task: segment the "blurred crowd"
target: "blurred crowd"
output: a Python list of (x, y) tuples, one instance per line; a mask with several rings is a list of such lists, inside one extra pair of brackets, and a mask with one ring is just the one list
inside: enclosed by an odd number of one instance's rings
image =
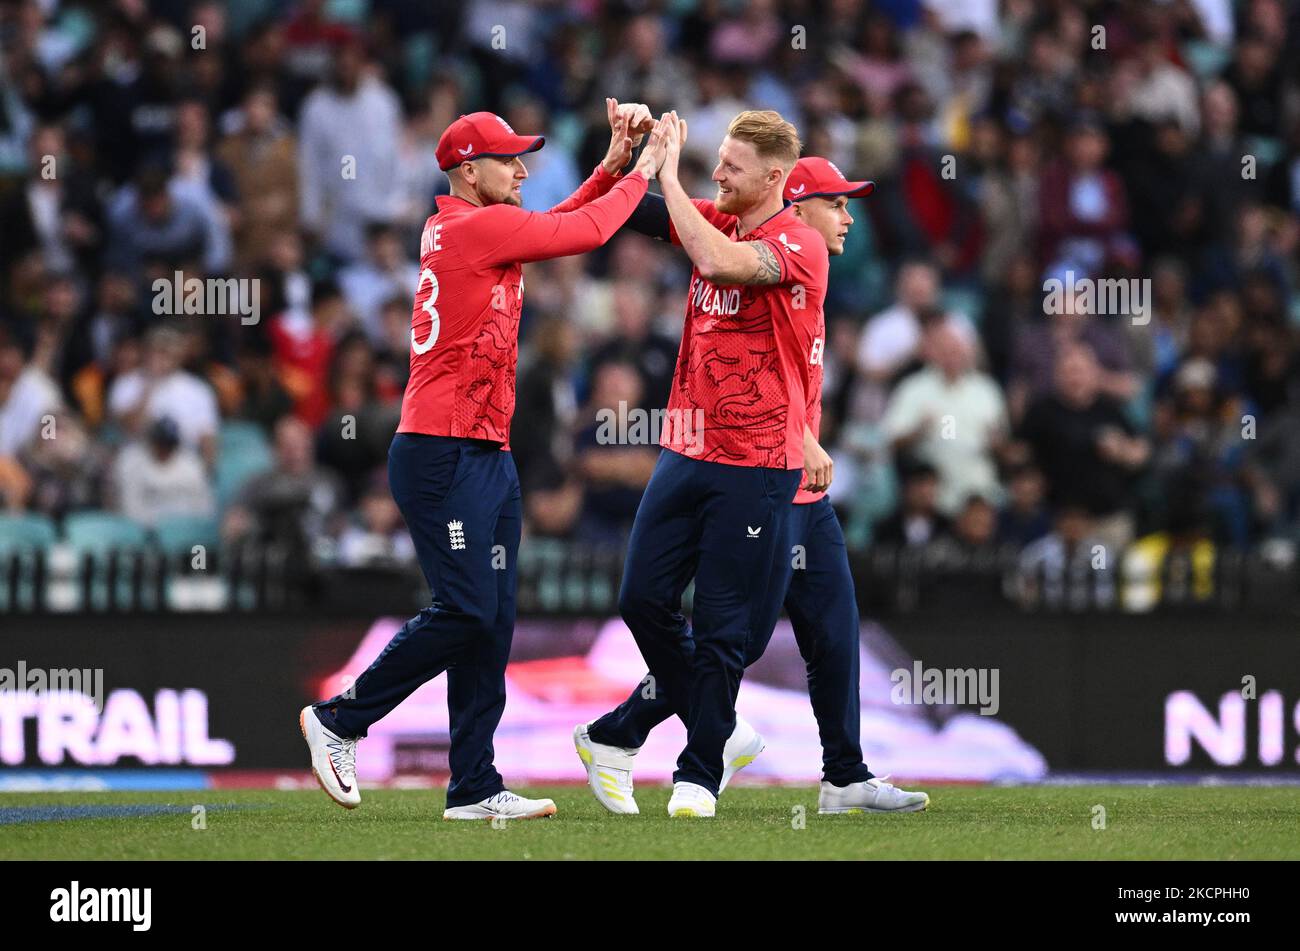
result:
[[(354, 565), (411, 554), (386, 485), (385, 462), (405, 383), (420, 228), (447, 182), (433, 158), (439, 132), (460, 113), (490, 108), (548, 143), (528, 160), (525, 207), (546, 210), (578, 187), (608, 144), (604, 96), (678, 110), (691, 123), (684, 179), (703, 198), (727, 121), (744, 108), (775, 108), (798, 125), (807, 150), (879, 186), (851, 209), (857, 221), (831, 272), (822, 441), (837, 461), (832, 496), (853, 544), (1019, 546), (1034, 563), (1059, 563), (1073, 551), (1129, 547), (1154, 565), (1174, 550), (1202, 560), (1217, 547), (1295, 535), (1300, 525), (1300, 399), (1296, 361), (1300, 161), (1297, 13), (1280, 0), (1169, 0), (1151, 3), (1011, 0), (686, 0), (507, 2), (428, 0), (6, 0), (0, 17), (0, 506), (58, 520), (73, 510), (110, 509), (148, 526), (174, 513), (213, 519), (226, 539), (294, 537), (316, 554)], [(689, 267), (681, 252), (625, 232), (595, 254), (528, 266), (514, 443), (530, 534), (617, 544), (626, 534), (657, 450), (601, 439), (600, 415), (664, 407), (675, 361)], [(244, 310), (173, 314), (155, 288), (178, 279), (230, 279)], [(1121, 306), (1080, 289), (1091, 281), (1126, 282)]]

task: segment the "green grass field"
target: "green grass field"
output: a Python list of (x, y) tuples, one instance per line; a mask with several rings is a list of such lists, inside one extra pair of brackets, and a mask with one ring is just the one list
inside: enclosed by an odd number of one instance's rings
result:
[[(669, 819), (666, 815), (667, 787), (638, 788), (641, 816), (618, 817), (605, 813), (581, 786), (519, 790), (556, 799), (560, 812), (554, 819), (492, 825), (442, 822), (443, 793), (436, 790), (370, 790), (360, 808), (348, 813), (316, 791), (223, 791), (152, 793), (17, 793), (0, 795), (0, 859), (1056, 859), (1300, 859), (1300, 792), (1294, 788), (1081, 786), (1073, 787), (927, 787), (933, 799), (928, 812), (903, 815), (818, 816), (815, 787), (741, 787), (727, 792), (713, 820)], [(147, 815), (32, 821), (32, 807), (75, 815), (78, 807), (171, 807), (171, 811)], [(194, 805), (206, 806), (206, 831), (192, 829)], [(1093, 829), (1095, 805), (1105, 806), (1106, 829)]]

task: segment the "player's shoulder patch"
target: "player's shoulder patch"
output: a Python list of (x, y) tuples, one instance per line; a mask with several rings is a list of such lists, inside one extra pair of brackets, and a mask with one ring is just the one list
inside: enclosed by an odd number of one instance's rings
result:
[(824, 240), (818, 231), (796, 218), (782, 223), (773, 236), (787, 252), (806, 262), (828, 260), (829, 255)]

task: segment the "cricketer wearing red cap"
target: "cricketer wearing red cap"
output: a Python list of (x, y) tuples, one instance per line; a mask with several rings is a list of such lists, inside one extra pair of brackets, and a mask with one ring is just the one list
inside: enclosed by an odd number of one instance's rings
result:
[[(831, 480), (830, 462), (817, 441), (822, 377), (820, 341), (825, 340), (824, 321), (819, 313), (807, 406), (808, 437), (804, 454), (820, 457), (805, 465), (806, 479), (794, 501), (781, 553), (766, 584), (778, 597), (767, 604), (773, 614), (756, 622), (754, 635), (744, 644), (743, 663), (747, 667), (762, 656), (783, 602), (808, 671), (809, 692), (822, 744), (823, 778), (819, 800), (819, 812), (905, 812), (925, 809), (929, 800), (927, 794), (905, 791), (874, 777), (864, 762), (860, 741), (859, 626), (855, 592), (842, 531), (824, 490)], [(597, 800), (613, 813), (638, 813), (632, 778), (633, 758), (654, 726), (683, 711), (657, 680), (653, 694), (644, 689), (645, 677), (618, 708), (595, 721), (574, 729), (575, 742)], [(800, 158), (785, 180), (783, 195), (789, 212), (814, 231), (832, 257), (843, 253), (845, 237), (854, 220), (847, 207), (849, 197), (870, 195), (874, 183), (848, 181), (831, 162), (820, 158)], [(739, 715), (722, 751), (720, 791), (765, 749), (763, 737)], [(667, 239), (671, 230), (661, 216), (644, 205), (634, 226)], [(696, 815), (711, 815), (712, 803), (677, 796), (673, 799)], [(676, 632), (686, 644), (692, 633), (678, 614)], [(820, 479), (811, 492), (806, 484)]]
[(520, 188), (528, 173), (520, 157), (543, 146), (542, 136), (517, 134), (502, 118), (482, 112), (460, 117), (442, 135), (435, 155), (451, 181), (451, 195), (440, 198), (421, 235), (420, 274), (412, 317), (410, 373), (398, 429), (389, 451), (389, 486), (406, 522), (433, 598), (430, 606), (404, 624), (379, 656), (345, 693), (304, 709), (299, 718), (320, 784), (334, 800), (351, 809), (360, 803), (355, 774), (356, 743), (370, 727), (426, 682), (446, 670), (451, 739), (446, 819), (531, 818), (555, 813), (551, 800), (529, 800), (508, 791), (494, 766), (492, 738), (505, 705), (505, 671), (514, 628), (516, 562), (522, 519), (519, 479), (508, 445), (513, 410), (524, 263), (590, 251), (606, 242), (634, 210), (663, 159), (662, 133), (657, 128), (631, 174), (621, 177), (636, 140), (653, 125), (645, 106), (605, 101), (612, 139), (605, 160), (573, 195), (548, 213), (522, 210)]
[[(846, 235), (854, 220), (848, 210), (848, 198), (866, 197), (876, 189), (873, 181), (849, 181), (831, 161), (820, 157), (800, 158), (785, 182), (784, 198), (791, 203), (796, 216), (819, 232), (826, 243), (830, 256), (842, 255)], [(824, 310), (818, 310), (815, 337), (816, 358), (810, 361), (810, 375), (807, 397), (805, 422), (814, 441), (820, 439), (821, 397), (824, 363), (822, 358), (826, 337)], [(794, 500), (797, 505), (814, 502), (823, 497), (830, 482), (830, 458), (825, 457), (825, 477), (805, 477)]]

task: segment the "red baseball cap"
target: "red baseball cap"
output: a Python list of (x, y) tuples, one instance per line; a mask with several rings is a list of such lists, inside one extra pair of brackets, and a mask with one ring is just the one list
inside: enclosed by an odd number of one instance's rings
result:
[(523, 136), (516, 134), (505, 120), (490, 112), (483, 111), (461, 116), (446, 129), (440, 138), (436, 150), (436, 158), (441, 169), (447, 171), (462, 162), (482, 157), (512, 157), (536, 151), (544, 145), (544, 136)]
[(850, 197), (865, 197), (875, 191), (875, 183), (871, 181), (849, 181), (831, 161), (820, 157), (807, 157), (799, 159), (787, 178), (784, 195), (787, 200), (796, 202), (815, 197), (836, 197), (843, 195)]

